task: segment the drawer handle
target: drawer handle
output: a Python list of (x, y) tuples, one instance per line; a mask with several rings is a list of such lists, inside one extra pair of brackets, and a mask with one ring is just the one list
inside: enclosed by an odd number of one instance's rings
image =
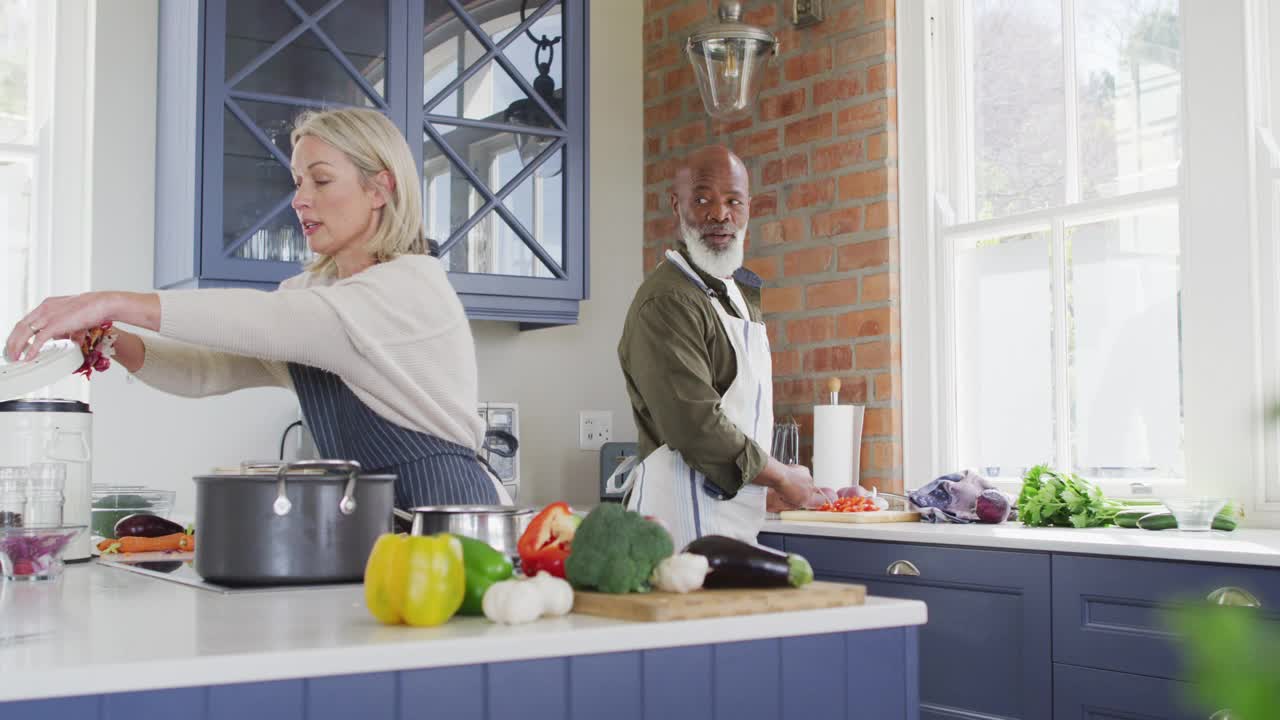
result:
[[(1225, 606), (1255, 608), (1261, 608), (1262, 604), (1254, 595), (1239, 587), (1227, 586), (1212, 591), (1207, 597), (1207, 601), (1212, 604)], [(1223, 720), (1229, 720), (1228, 716), (1224, 716)]]
[(886, 571), (888, 575), (919, 576), (921, 571), (912, 563), (906, 560), (896, 560), (887, 567)]

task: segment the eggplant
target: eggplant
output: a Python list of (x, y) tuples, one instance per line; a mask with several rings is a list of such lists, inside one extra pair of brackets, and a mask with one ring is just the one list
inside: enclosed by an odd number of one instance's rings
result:
[(141, 513), (126, 515), (115, 523), (113, 537), (117, 539), (130, 536), (145, 537), (160, 537), (185, 531), (183, 527), (169, 520), (151, 514)]
[(707, 557), (710, 570), (704, 582), (705, 588), (754, 588), (799, 587), (813, 581), (813, 571), (807, 560), (799, 555), (785, 553), (724, 536), (710, 535), (693, 540), (683, 551)]
[(140, 568), (163, 573), (171, 573), (179, 569), (184, 565), (184, 561), (147, 561), (135, 563)]

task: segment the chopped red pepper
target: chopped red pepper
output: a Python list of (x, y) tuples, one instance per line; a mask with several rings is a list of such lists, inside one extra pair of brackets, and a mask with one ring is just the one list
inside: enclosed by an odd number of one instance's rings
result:
[(533, 577), (541, 570), (560, 578), (565, 577), (564, 562), (571, 552), (571, 542), (580, 520), (571, 510), (567, 503), (559, 502), (547, 506), (534, 518), (521, 536), (517, 544), (517, 550), (521, 560), (521, 567), (525, 575)]

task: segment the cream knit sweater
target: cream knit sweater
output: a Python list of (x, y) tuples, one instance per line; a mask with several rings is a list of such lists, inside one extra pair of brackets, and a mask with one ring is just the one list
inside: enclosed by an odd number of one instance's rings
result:
[(306, 364), (336, 373), (370, 409), (395, 424), (478, 450), (485, 428), (477, 413), (478, 383), (474, 341), (461, 304), (439, 260), (425, 255), (405, 255), (341, 280), (304, 273), (285, 280), (276, 292), (236, 289), (160, 291), (161, 317), (160, 337), (144, 337), (145, 360), (136, 377), (152, 387), (189, 398), (217, 395), (248, 387), (277, 386), (293, 389), (286, 363)]

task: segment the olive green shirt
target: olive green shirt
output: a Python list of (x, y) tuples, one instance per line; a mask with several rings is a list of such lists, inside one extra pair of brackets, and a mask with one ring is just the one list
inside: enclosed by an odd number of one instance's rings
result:
[[(741, 317), (725, 290), (725, 281), (702, 272), (695, 264), (688, 263), (716, 296), (711, 299), (674, 264), (664, 261), (648, 275), (638, 290), (629, 309), (617, 351), (626, 382), (639, 438), (639, 455), (642, 460), (663, 444), (680, 453), (690, 466), (704, 475), (726, 498), (734, 496), (743, 485), (754, 480), (767, 464), (768, 451), (745, 435), (724, 415), (719, 402), (738, 374), (735, 351), (711, 302), (718, 302), (731, 316)], [(745, 299), (752, 321), (762, 322), (760, 307), (760, 277), (742, 268), (733, 276)]]

